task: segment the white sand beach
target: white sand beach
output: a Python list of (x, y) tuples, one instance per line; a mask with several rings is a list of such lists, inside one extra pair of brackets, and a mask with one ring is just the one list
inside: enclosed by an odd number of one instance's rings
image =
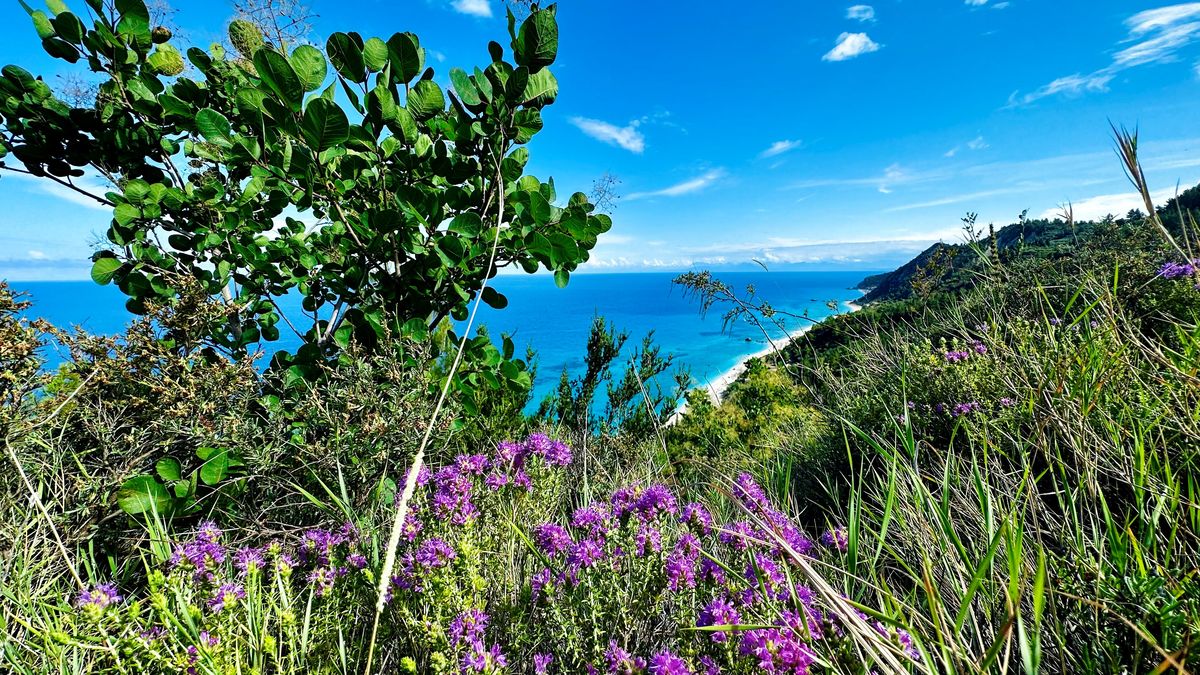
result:
[[(729, 387), (747, 370), (749, 363), (752, 359), (760, 359), (784, 348), (793, 341), (812, 329), (815, 323), (810, 323), (792, 332), (786, 339), (775, 340), (772, 344), (760, 351), (749, 355), (744, 358), (737, 364), (714, 379), (705, 382), (693, 388), (706, 390), (714, 404), (719, 404)], [(670, 419), (668, 425), (675, 423), (687, 411), (686, 402), (681, 402), (680, 407)], [(861, 310), (861, 305), (851, 301), (844, 301), (843, 305), (852, 313)]]

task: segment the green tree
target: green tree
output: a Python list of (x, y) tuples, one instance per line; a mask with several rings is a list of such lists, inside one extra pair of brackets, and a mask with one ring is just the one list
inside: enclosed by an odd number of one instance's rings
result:
[[(487, 67), (449, 72), (452, 91), (442, 91), (416, 35), (399, 32), (386, 39), (339, 32), (329, 37), (324, 50), (303, 43), (285, 54), (245, 20), (230, 24), (234, 56), (218, 45), (186, 49), (190, 76), (168, 30), (154, 28), (143, 0), (87, 0), (92, 26), (55, 0), (46, 12), (27, 8), (47, 53), (71, 63), (80, 62), (103, 79), (94, 106), (76, 107), (61, 101), (43, 80), (12, 64), (0, 71), (0, 170), (33, 174), (89, 196), (113, 209), (107, 248), (94, 255), (93, 280), (120, 287), (132, 312), (144, 313), (148, 303), (171, 303), (190, 279), (224, 304), (223, 317), (202, 331), (208, 345), (236, 357), (291, 330), (304, 344), (293, 354), (277, 353), (274, 364), (297, 379), (310, 375), (314, 363), (334, 357), (353, 340), (369, 348), (391, 333), (431, 341), (444, 318), (466, 319), (474, 297), (502, 309), (508, 301), (485, 283), (502, 268), (548, 269), (561, 287), (612, 223), (579, 192), (560, 203), (553, 183), (525, 173), (529, 142), (543, 125), (541, 112), (559, 93), (551, 70), (559, 46), (555, 6), (533, 11), (519, 26), (509, 14), (511, 64), (500, 44), (491, 42)], [(479, 367), (463, 374), (463, 383), (529, 382), (523, 365), (484, 340), (471, 341), (468, 354)], [(113, 188), (103, 194), (88, 192), (76, 180), (91, 173), (102, 175)], [(281, 310), (280, 297), (301, 294), (303, 314), (289, 317)]]

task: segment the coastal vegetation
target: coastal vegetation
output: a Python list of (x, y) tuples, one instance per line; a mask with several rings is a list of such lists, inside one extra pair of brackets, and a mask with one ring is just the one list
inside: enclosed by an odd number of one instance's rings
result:
[[(10, 673), (451, 673), (1186, 672), (1200, 631), (1200, 258), (1193, 246), (1200, 187), (1156, 208), (1140, 167), (1136, 135), (1116, 130), (1115, 144), (1146, 210), (1092, 222), (1025, 219), (993, 231), (966, 217), (962, 245), (937, 245), (897, 271), (864, 280), (866, 307), (828, 318), (747, 368), (718, 401), (695, 389), (648, 335), (626, 360), (618, 357), (630, 337), (597, 318), (586, 346), (585, 366), (527, 416), (534, 358), (519, 358), (512, 337), (472, 330), (479, 302), (503, 310), (508, 300), (488, 284), (502, 267), (548, 272), (564, 287), (612, 222), (585, 194), (559, 197), (552, 182), (526, 174), (527, 148), (556, 96), (557, 8), (532, 6), (511, 21), (507, 45), (488, 44), (486, 67), (448, 72), (452, 90), (442, 91), (415, 35), (332, 34), (321, 49), (241, 18), (231, 22), (227, 46), (178, 48), (140, 0), (87, 0), (88, 23), (57, 0), (29, 15), (47, 53), (85, 68), (100, 81), (94, 100), (70, 103), (19, 65), (0, 70), (0, 172), (21, 171), (70, 189), (87, 170), (106, 177), (110, 190), (86, 195), (112, 209), (107, 245), (93, 257), (92, 279), (121, 288), (134, 321), (121, 337), (99, 337), (28, 319), (28, 303), (0, 281), (0, 430), (8, 469), (0, 473), (0, 661)], [(768, 325), (780, 312), (708, 273), (680, 277), (701, 310)], [(257, 358), (286, 329), (302, 346)], [(43, 349), (51, 343), (71, 356), (60, 369), (46, 369)], [(287, 317), (277, 299), (302, 294), (303, 314)]]

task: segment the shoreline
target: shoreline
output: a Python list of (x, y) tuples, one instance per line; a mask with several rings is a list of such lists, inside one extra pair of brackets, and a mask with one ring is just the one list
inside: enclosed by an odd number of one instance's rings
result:
[[(781, 350), (816, 326), (820, 322), (808, 324), (789, 333), (786, 339), (781, 339), (759, 351), (744, 357), (736, 364), (714, 379), (690, 388), (689, 392), (701, 389), (705, 389), (714, 405), (719, 405), (730, 386), (739, 379), (747, 369), (751, 360), (763, 358)], [(668, 422), (668, 426), (675, 423), (687, 412), (687, 404), (685, 399)], [(853, 313), (861, 310), (862, 306), (855, 301), (843, 301), (843, 305), (850, 309), (848, 313)], [(836, 314), (820, 320), (824, 321)]]

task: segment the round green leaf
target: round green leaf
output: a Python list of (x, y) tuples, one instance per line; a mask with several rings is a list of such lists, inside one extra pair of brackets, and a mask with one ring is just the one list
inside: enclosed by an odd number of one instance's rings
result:
[(337, 72), (343, 77), (353, 82), (360, 83), (366, 81), (363, 50), (354, 39), (346, 33), (336, 32), (327, 39), (326, 51)]
[(127, 514), (136, 515), (149, 512), (166, 513), (170, 511), (173, 500), (166, 488), (150, 475), (140, 475), (125, 481), (117, 493), (117, 501), (119, 508)]
[(561, 268), (555, 271), (554, 276), (555, 283), (558, 288), (565, 288), (569, 282), (570, 272)]
[(349, 136), (349, 122), (343, 110), (335, 103), (323, 98), (316, 98), (310, 102), (305, 110), (301, 125), (301, 131), (307, 143), (314, 149), (320, 152), (346, 142)]
[(448, 231), (461, 234), (472, 237), (478, 236), (482, 228), (482, 221), (479, 215), (473, 212), (467, 212), (457, 215), (451, 222), (448, 228)]
[(167, 457), (159, 460), (156, 464), (156, 472), (161, 479), (165, 481), (176, 481), (181, 480), (181, 474), (182, 468), (179, 461), (171, 457)]
[(482, 300), (491, 307), (495, 309), (505, 309), (508, 305), (508, 301), (506, 297), (498, 292), (493, 288), (489, 286), (484, 288), (481, 294)]
[(558, 28), (555, 16), (556, 10), (553, 5), (546, 9), (533, 12), (523, 23), (513, 45), (514, 58), (518, 65), (527, 66), (531, 72), (536, 72), (540, 69), (553, 63), (556, 57), (558, 48)]
[(396, 33), (388, 40), (387, 45), (392, 66), (392, 78), (399, 83), (407, 84), (423, 70), (424, 64), (424, 50), (420, 47), (418, 38), (411, 33)]
[(430, 80), (420, 80), (410, 90), (406, 106), (414, 118), (419, 121), (428, 119), (445, 109), (445, 99), (442, 91), (438, 85)]
[(305, 91), (316, 91), (327, 77), (328, 66), (324, 57), (319, 50), (310, 45), (300, 45), (292, 52), (291, 63)]
[(231, 135), (232, 131), (230, 122), (223, 114), (211, 108), (205, 108), (196, 113), (196, 127), (205, 140), (221, 147), (230, 147), (232, 143)]
[(110, 283), (116, 273), (122, 265), (120, 261), (113, 257), (102, 257), (94, 261), (91, 271), (91, 277), (95, 283), (102, 285), (106, 285)]
[(387, 44), (381, 39), (376, 37), (372, 37), (366, 41), (363, 50), (363, 60), (366, 67), (370, 72), (377, 72), (383, 69), (387, 64), (389, 56), (389, 52)]
[(254, 54), (254, 65), (261, 79), (294, 113), (301, 110), (305, 90), (298, 75), (286, 57), (271, 48), (261, 48)]

